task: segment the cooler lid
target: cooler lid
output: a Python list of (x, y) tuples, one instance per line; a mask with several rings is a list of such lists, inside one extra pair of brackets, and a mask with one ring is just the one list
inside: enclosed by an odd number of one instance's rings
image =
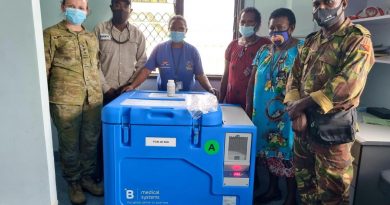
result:
[[(103, 123), (120, 124), (147, 125), (170, 125), (189, 126), (193, 124), (193, 118), (191, 114), (187, 109), (185, 100), (187, 95), (207, 94), (203, 92), (179, 92), (173, 97), (168, 97), (166, 92), (160, 91), (134, 91), (130, 92), (126, 92), (114, 100), (103, 108), (102, 117)], [(221, 109), (218, 105), (218, 110), (215, 112), (211, 112), (202, 115), (201, 122), (202, 126), (217, 126), (222, 124), (222, 114)]]

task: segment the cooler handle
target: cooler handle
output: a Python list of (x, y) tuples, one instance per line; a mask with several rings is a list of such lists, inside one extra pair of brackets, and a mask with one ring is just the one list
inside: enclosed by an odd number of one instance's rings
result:
[(132, 145), (131, 144), (130, 141), (131, 143), (130, 138), (130, 127), (128, 126), (122, 126), (122, 144), (128, 146)]

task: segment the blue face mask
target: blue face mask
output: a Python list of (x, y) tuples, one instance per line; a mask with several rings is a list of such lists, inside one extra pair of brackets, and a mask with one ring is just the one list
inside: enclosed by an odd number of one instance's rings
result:
[(86, 12), (83, 11), (78, 9), (70, 8), (66, 8), (65, 13), (66, 20), (70, 23), (74, 25), (80, 25), (85, 21), (86, 17)]
[(239, 30), (240, 34), (244, 37), (249, 37), (253, 35), (254, 34), (255, 34), (254, 26), (239, 26)]
[(274, 45), (279, 46), (283, 44), (288, 41), (289, 37), (289, 35), (288, 30), (284, 30), (286, 31), (278, 31), (270, 32), (271, 41), (272, 41)]
[(169, 36), (173, 42), (178, 43), (183, 42), (185, 37), (185, 32), (181, 32), (171, 31)]

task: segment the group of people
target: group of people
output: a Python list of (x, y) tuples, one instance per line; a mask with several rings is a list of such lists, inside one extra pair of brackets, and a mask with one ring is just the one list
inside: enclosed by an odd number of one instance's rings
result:
[(128, 21), (131, 11), (131, 0), (112, 0), (110, 6), (112, 13), (111, 19), (96, 26), (94, 32), (88, 32), (82, 25), (88, 14), (88, 0), (61, 0), (61, 7), (66, 19), (44, 30), (44, 36), (45, 54), (51, 116), (58, 132), (60, 158), (64, 177), (69, 185), (69, 196), (72, 203), (77, 204), (86, 203), (85, 190), (96, 196), (102, 196), (104, 192), (102, 187), (97, 183), (101, 180), (103, 173), (101, 122), (100, 118), (102, 106), (110, 102), (123, 92), (135, 89), (146, 79), (153, 70), (159, 67), (158, 90), (167, 90), (167, 81), (171, 79), (175, 80), (177, 90), (188, 91), (194, 88), (196, 78), (205, 90), (216, 95), (218, 91), (212, 87), (203, 70), (200, 56), (196, 48), (184, 41), (187, 30), (186, 20), (178, 15), (171, 18), (169, 22), (170, 40), (160, 44), (154, 49), (150, 57), (146, 58), (145, 38), (142, 32)]
[(296, 25), (295, 15), (291, 10), (284, 8), (274, 10), (268, 20), (269, 39), (255, 35), (261, 24), (261, 14), (255, 8), (246, 8), (241, 12), (239, 31), (242, 37), (231, 42), (225, 53), (225, 71), (221, 83), (220, 102), (238, 104), (243, 107), (257, 128), (257, 149), (255, 181), (255, 193), (257, 193), (259, 181), (259, 165), (265, 165), (269, 173), (269, 183), (266, 191), (261, 194), (254, 194), (254, 205), (281, 199), (281, 192), (278, 185), (278, 178), (286, 177), (287, 195), (284, 201), (285, 205), (295, 204), (298, 192), (301, 204), (349, 204), (349, 189), (353, 176), (352, 157), (350, 151), (357, 129), (356, 110), (369, 72), (374, 63), (374, 58), (370, 32), (360, 25), (354, 25), (344, 14), (349, 0), (313, 0), (313, 18), (321, 29), (308, 35), (305, 40), (296, 39), (292, 35)]
[[(69, 196), (72, 203), (83, 204), (86, 200), (83, 189), (97, 196), (103, 195), (103, 189), (93, 177), (97, 172), (97, 159), (101, 125), (100, 117), (101, 108), (123, 92), (134, 90), (144, 82), (153, 70), (160, 69), (157, 81), (158, 90), (167, 90), (167, 80), (175, 79), (177, 89), (185, 91), (193, 89), (196, 79), (205, 90), (218, 96), (220, 102), (240, 105), (258, 128), (255, 185), (255, 194), (259, 187), (259, 167), (264, 164), (269, 173), (269, 184), (265, 193), (254, 195), (254, 205), (281, 199), (278, 179), (285, 176), (288, 193), (284, 205), (296, 204), (297, 192), (302, 204), (349, 204), (349, 188), (352, 178), (352, 159), (350, 151), (356, 129), (355, 108), (359, 103), (368, 73), (374, 62), (370, 31), (359, 25), (354, 25), (344, 14), (349, 0), (313, 0), (313, 18), (322, 29), (307, 36), (305, 40), (299, 40), (292, 35), (296, 25), (295, 14), (288, 8), (279, 8), (272, 12), (268, 20), (269, 39), (256, 34), (262, 24), (260, 11), (252, 7), (244, 8), (239, 17), (239, 30), (241, 37), (231, 42), (225, 51), (225, 69), (219, 91), (212, 87), (203, 70), (200, 55), (195, 47), (184, 41), (187, 30), (187, 24), (183, 16), (178, 15), (171, 18), (168, 25), (170, 40), (157, 45), (147, 59), (145, 49), (145, 38), (141, 31), (127, 21), (131, 12), (131, 0), (111, 0), (112, 19), (95, 26), (94, 33), (86, 31), (82, 24), (88, 15), (88, 0), (62, 0), (61, 7), (66, 19), (44, 31), (45, 53), (51, 116), (58, 131), (60, 159), (64, 177), (69, 184)], [(340, 119), (348, 124), (340, 125)]]

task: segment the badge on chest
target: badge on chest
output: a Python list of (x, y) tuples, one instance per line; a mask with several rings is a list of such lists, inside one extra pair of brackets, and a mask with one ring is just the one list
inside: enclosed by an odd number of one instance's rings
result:
[(193, 65), (191, 61), (187, 61), (186, 66), (186, 70), (191, 71), (193, 70)]
[(111, 40), (111, 35), (107, 33), (100, 33), (99, 36), (99, 40)]

